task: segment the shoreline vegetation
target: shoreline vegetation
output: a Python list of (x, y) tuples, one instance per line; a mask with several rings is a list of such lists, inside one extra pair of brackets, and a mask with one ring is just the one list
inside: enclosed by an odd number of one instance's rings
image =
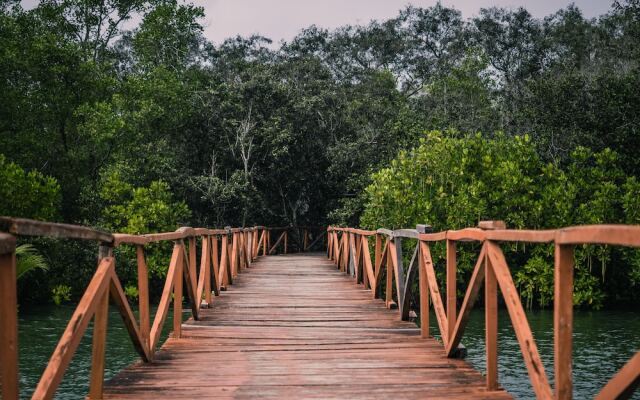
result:
[[(260, 36), (230, 38), (216, 46), (203, 37), (204, 9), (183, 1), (44, 1), (26, 11), (17, 0), (0, 1), (0, 199), (0, 215), (88, 225), (116, 232), (135, 234), (174, 230), (179, 226), (316, 226), (331, 225), (396, 228), (428, 223), (441, 230), (476, 225), (479, 220), (504, 219), (510, 228), (538, 229), (581, 224), (640, 223), (640, 90), (640, 0), (613, 1), (607, 14), (588, 20), (574, 4), (543, 18), (534, 18), (526, 9), (486, 8), (470, 19), (440, 3), (428, 8), (406, 6), (390, 19), (328, 30), (311, 25), (292, 40), (273, 47), (270, 39)], [(49, 239), (23, 240), (44, 259), (18, 281), (20, 305), (78, 300), (95, 269), (96, 247), (82, 243)], [(576, 305), (586, 309), (635, 307), (640, 295), (640, 252), (592, 246), (576, 249)], [(548, 246), (519, 246), (507, 250), (522, 299), (530, 308), (549, 307), (553, 300), (552, 265)], [(152, 294), (160, 289), (171, 248), (159, 244), (147, 250)], [(118, 268), (124, 286), (136, 279), (135, 265), (124, 262)], [(459, 256), (463, 277), (474, 249), (470, 247)], [(125, 24), (135, 17), (138, 25)]]

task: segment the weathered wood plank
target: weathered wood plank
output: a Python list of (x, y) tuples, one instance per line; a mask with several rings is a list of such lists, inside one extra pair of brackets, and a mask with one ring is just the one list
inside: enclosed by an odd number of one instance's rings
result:
[[(318, 254), (297, 254), (260, 258), (216, 299), (210, 308), (201, 310), (200, 321), (189, 320), (181, 326), (181, 339), (170, 338), (156, 355), (154, 363), (132, 365), (105, 384), (105, 398), (344, 398), (388, 398), (392, 397), (419, 398), (511, 398), (504, 390), (486, 391), (484, 378), (465, 361), (447, 358), (442, 349), (442, 345), (432, 338), (422, 339), (420, 329), (413, 323), (399, 320), (396, 311), (387, 311), (384, 301), (372, 298), (369, 290), (355, 284), (355, 280), (336, 269), (333, 262)], [(394, 276), (392, 258), (388, 259), (390, 275)], [(366, 242), (354, 243), (364, 253)], [(369, 276), (376, 273), (370, 265), (366, 272)]]

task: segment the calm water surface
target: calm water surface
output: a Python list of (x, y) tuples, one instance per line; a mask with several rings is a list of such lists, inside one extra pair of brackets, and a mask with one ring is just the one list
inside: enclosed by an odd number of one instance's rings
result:
[[(640, 312), (607, 311), (589, 312), (575, 311), (574, 327), (574, 399), (593, 398), (608, 380), (640, 347)], [(23, 398), (28, 398), (35, 387), (74, 309), (70, 306), (55, 307), (41, 307), (20, 312), (19, 324), (21, 388)], [(526, 399), (534, 398), (522, 357), (506, 311), (501, 309), (499, 316), (499, 375), (501, 385), (517, 398)], [(119, 315), (112, 307), (109, 317), (105, 378), (109, 379), (123, 368), (139, 359), (133, 347)], [(91, 325), (62, 381), (56, 399), (82, 399), (88, 391), (88, 383), (91, 361)], [(528, 318), (549, 378), (553, 383), (553, 312), (549, 310), (528, 312)], [(463, 341), (468, 350), (467, 360), (480, 371), (485, 372), (484, 343), (484, 310), (473, 310)], [(165, 323), (164, 340), (171, 325), (171, 315)], [(430, 318), (433, 334), (437, 333), (435, 315)], [(636, 393), (633, 399), (640, 399), (640, 393)]]
[[(619, 368), (623, 366), (636, 351), (640, 350), (640, 312), (610, 311), (595, 311), (589, 312), (575, 310), (574, 315), (574, 338), (573, 355), (574, 399), (589, 399), (594, 397)], [(517, 399), (531, 399), (535, 398), (524, 363), (523, 358), (506, 310), (499, 310), (498, 340), (499, 383)], [(553, 310), (541, 310), (527, 312), (527, 317), (539, 350), (549, 380), (553, 383)], [(484, 309), (472, 310), (469, 324), (462, 340), (468, 351), (467, 360), (479, 371), (485, 372), (484, 319)], [(431, 333), (437, 336), (438, 331), (434, 314), (430, 317)], [(640, 393), (636, 392), (632, 399), (640, 399)]]
[[(19, 342), (21, 398), (30, 398), (75, 308), (75, 306), (62, 305), (64, 306), (47, 306), (28, 309), (19, 313)], [(89, 378), (91, 366), (92, 340), (92, 323), (90, 323), (70, 365), (66, 372), (57, 392), (56, 399), (83, 399), (88, 392)], [(109, 315), (106, 350), (105, 380), (111, 378), (123, 368), (140, 359), (134, 348), (118, 311), (111, 305)], [(170, 307), (169, 315), (165, 321), (161, 342), (165, 340), (172, 326), (172, 312)], [(152, 319), (156, 309), (152, 309)]]

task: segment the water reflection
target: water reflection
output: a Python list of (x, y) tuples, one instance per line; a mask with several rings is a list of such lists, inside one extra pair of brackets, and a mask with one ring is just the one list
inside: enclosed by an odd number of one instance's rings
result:
[[(30, 398), (76, 306), (44, 306), (24, 311), (21, 309), (19, 315), (19, 351), (21, 398)], [(66, 372), (57, 392), (56, 399), (83, 399), (87, 395), (91, 365), (92, 339), (92, 322), (86, 332), (70, 365)], [(109, 316), (106, 350), (105, 379), (109, 379), (125, 367), (140, 359), (130, 340), (119, 313), (111, 305)], [(165, 339), (171, 329), (172, 316), (170, 312), (165, 323), (161, 341)]]
[[(617, 370), (623, 366), (636, 351), (640, 350), (640, 313), (619, 311), (575, 311), (574, 320), (574, 365), (574, 399), (593, 398)], [(521, 352), (506, 310), (500, 310), (498, 333), (499, 383), (516, 398), (525, 399), (535, 398), (526, 370)], [(553, 312), (548, 310), (526, 312), (529, 322), (551, 384), (553, 384)], [(478, 370), (485, 372), (484, 321), (484, 309), (472, 310), (468, 326), (462, 341), (468, 351), (467, 360)], [(430, 321), (432, 335), (437, 333), (436, 316), (432, 314)], [(631, 399), (640, 399), (640, 393), (636, 392)]]
[[(640, 313), (615, 311), (584, 312), (576, 311), (574, 321), (574, 399), (593, 398), (608, 380), (640, 347)], [(22, 398), (30, 397), (74, 309), (70, 306), (52, 307), (47, 306), (19, 312), (20, 373)], [(501, 385), (517, 398), (526, 399), (534, 398), (518, 344), (513, 332), (507, 312), (500, 309), (499, 316), (499, 375)], [(109, 379), (123, 368), (138, 359), (119, 314), (111, 307), (109, 318), (105, 378)], [(83, 399), (87, 393), (91, 361), (91, 325), (60, 385), (56, 399)], [(549, 310), (527, 312), (528, 318), (549, 378), (553, 384), (553, 312)], [(485, 372), (484, 336), (484, 310), (473, 310), (463, 341), (468, 350), (468, 360), (476, 369)], [(171, 327), (171, 314), (165, 323), (163, 341)], [(437, 333), (435, 314), (430, 317), (432, 333)], [(632, 399), (640, 399), (640, 393), (636, 393)]]

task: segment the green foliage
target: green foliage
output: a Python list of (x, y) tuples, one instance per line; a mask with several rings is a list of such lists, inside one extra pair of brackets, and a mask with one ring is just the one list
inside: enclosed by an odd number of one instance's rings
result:
[[(462, 147), (443, 137), (435, 155), (444, 161), (430, 164), (432, 182), (408, 173), (398, 187), (389, 176), (390, 190), (384, 193), (398, 208), (390, 218), (367, 209), (364, 221), (404, 225), (431, 215), (446, 219), (429, 221), (446, 228), (459, 227), (482, 218), (506, 218), (512, 227), (538, 227), (610, 221), (638, 223), (638, 185), (632, 177), (640, 175), (639, 107), (640, 28), (637, 1), (616, 1), (608, 14), (587, 20), (575, 5), (540, 20), (523, 9), (488, 8), (466, 21), (459, 10), (438, 4), (427, 8), (408, 6), (391, 19), (327, 30), (312, 26), (278, 47), (262, 36), (231, 38), (215, 45), (203, 37), (203, 8), (175, 0), (43, 1), (26, 11), (15, 0), (0, 4), (0, 177), (0, 213), (98, 226), (123, 232), (139, 233), (175, 229), (177, 221), (187, 218), (197, 225), (323, 225), (336, 222), (355, 226), (363, 213), (374, 172), (387, 165), (401, 151), (416, 147), (423, 132), (433, 130), (483, 133)], [(622, 303), (639, 299), (640, 259), (636, 251), (591, 247), (578, 249), (579, 272), (597, 277), (596, 281), (585, 279), (585, 286), (601, 289)], [(22, 294), (45, 293), (51, 282), (71, 282), (75, 294), (92, 276), (94, 251), (73, 243), (37, 243), (46, 246), (51, 268), (47, 275), (36, 274), (20, 283)], [(522, 252), (523, 280), (548, 270), (546, 252), (528, 264)], [(168, 249), (148, 251), (156, 276), (162, 276)], [(541, 283), (536, 283), (528, 293), (544, 303)], [(134, 264), (119, 263), (122, 273), (133, 280)], [(422, 196), (418, 202), (408, 201), (416, 188)], [(140, 16), (138, 24), (123, 26), (134, 15)], [(482, 139), (496, 136), (493, 144)], [(81, 260), (87, 267), (73, 267)]]
[(8, 161), (4, 155), (0, 154), (0, 199), (0, 215), (22, 217), (43, 220), (54, 220), (58, 217), (61, 198), (60, 193), (60, 187), (55, 179), (36, 171), (27, 172), (15, 163)]
[(52, 299), (55, 305), (60, 305), (64, 302), (67, 302), (71, 300), (71, 292), (72, 290), (70, 286), (62, 284), (59, 284), (52, 288), (51, 295), (52, 293)]
[(139, 296), (139, 292), (137, 286), (133, 285), (126, 285), (124, 289), (124, 293), (127, 298), (131, 300), (137, 300)]
[(114, 172), (105, 177), (100, 193), (101, 198), (105, 201), (106, 205), (102, 213), (104, 220), (105, 227), (110, 230), (124, 233), (137, 234), (171, 231), (177, 228), (179, 222), (189, 218), (190, 212), (186, 204), (181, 201), (175, 201), (168, 185), (162, 181), (152, 181), (148, 187), (135, 187), (123, 180), (120, 173)]
[(16, 259), (16, 278), (19, 279), (24, 275), (35, 270), (48, 270), (48, 266), (47, 262), (34, 246), (30, 244), (23, 244), (16, 247), (15, 251)]
[[(175, 201), (167, 183), (160, 181), (153, 181), (146, 187), (135, 187), (123, 179), (121, 171), (115, 171), (105, 175), (100, 192), (100, 196), (105, 205), (102, 211), (103, 224), (109, 231), (133, 234), (143, 234), (155, 232), (165, 232), (174, 230), (191, 215), (189, 208), (183, 201)], [(147, 245), (146, 252), (147, 263), (150, 273), (158, 277), (165, 277), (168, 266), (166, 247), (162, 244)], [(134, 253), (130, 250), (124, 250), (123, 258), (134, 259)]]
[[(512, 228), (541, 229), (583, 224), (621, 223), (627, 221), (630, 215), (638, 215), (638, 204), (634, 195), (639, 188), (634, 178), (627, 178), (617, 166), (617, 155), (609, 149), (596, 154), (581, 146), (572, 153), (572, 162), (565, 166), (543, 162), (527, 135), (512, 137), (501, 135), (488, 139), (480, 135), (464, 135), (454, 132), (428, 132), (415, 149), (401, 152), (388, 168), (383, 169), (373, 175), (373, 183), (366, 189), (367, 203), (361, 221), (362, 225), (369, 228), (385, 227), (394, 228), (413, 226), (419, 223), (430, 223), (436, 231), (476, 226), (480, 220), (502, 219)], [(533, 246), (528, 249), (513, 245), (504, 247), (513, 269), (516, 283), (528, 305), (548, 306), (553, 297), (553, 252)], [(612, 266), (612, 258), (619, 259), (620, 254), (605, 246), (580, 246), (576, 253), (577, 266), (575, 304), (601, 308), (605, 298), (607, 266)], [(461, 255), (458, 265), (465, 274), (473, 268), (474, 258)], [(637, 270), (619, 266), (620, 272), (633, 282)]]

